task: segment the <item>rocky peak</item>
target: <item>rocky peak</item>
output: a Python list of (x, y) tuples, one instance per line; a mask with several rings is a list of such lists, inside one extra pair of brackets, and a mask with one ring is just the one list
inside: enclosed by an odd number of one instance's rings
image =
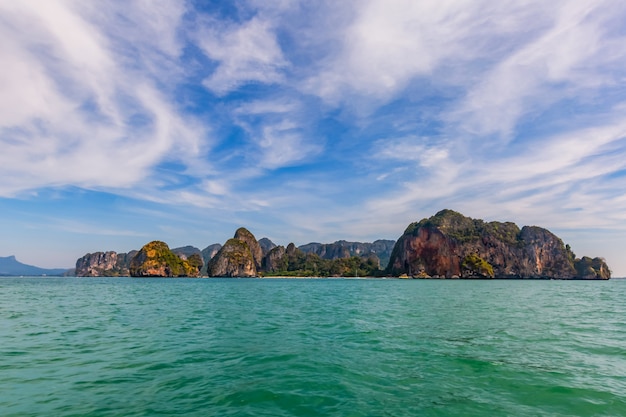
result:
[(283, 271), (287, 269), (286, 264), (286, 250), (284, 246), (276, 246), (269, 251), (263, 259), (262, 269), (263, 271), (273, 273), (279, 271)]
[(198, 276), (202, 265), (201, 257), (197, 253), (193, 254), (187, 259), (182, 259), (169, 249), (166, 243), (159, 241), (152, 241), (142, 247), (140, 251), (133, 257), (130, 263), (130, 275), (136, 277), (194, 277)]
[(234, 238), (230, 238), (222, 247), (209, 263), (208, 268), (208, 275), (214, 277), (252, 277), (257, 276), (257, 270), (255, 260), (248, 244), (245, 240)]
[(286, 254), (289, 255), (294, 255), (298, 249), (296, 247), (294, 243), (289, 243), (286, 249)]
[(273, 248), (277, 247), (277, 245), (273, 243), (270, 239), (263, 237), (265, 238), (261, 238), (258, 242), (262, 250), (262, 253), (263, 257), (267, 255)]
[(202, 256), (202, 252), (197, 248), (193, 246), (188, 245), (186, 246), (180, 247), (172, 249), (171, 250), (178, 256), (182, 259), (186, 259), (191, 256), (195, 254)]
[(263, 253), (261, 247), (253, 234), (245, 228), (241, 227), (236, 232), (233, 238), (246, 243), (253, 257), (255, 263), (256, 269), (260, 269), (262, 263)]

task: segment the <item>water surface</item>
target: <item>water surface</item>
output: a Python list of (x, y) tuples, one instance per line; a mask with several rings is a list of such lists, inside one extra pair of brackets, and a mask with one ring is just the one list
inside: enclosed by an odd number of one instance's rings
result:
[(626, 279), (601, 282), (569, 281), (531, 281), (258, 279), (2, 278), (0, 282), (0, 415), (7, 416), (482, 416), (626, 416)]

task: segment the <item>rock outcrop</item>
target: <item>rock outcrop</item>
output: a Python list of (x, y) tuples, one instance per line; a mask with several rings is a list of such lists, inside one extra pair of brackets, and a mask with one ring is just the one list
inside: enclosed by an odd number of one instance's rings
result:
[(253, 277), (257, 276), (257, 271), (255, 259), (246, 241), (235, 238), (230, 238), (208, 264), (208, 275), (214, 277)]
[(577, 272), (577, 278), (582, 279), (608, 279), (611, 277), (611, 273), (604, 259), (597, 257), (593, 259), (585, 256), (585, 257), (575, 260), (575, 268)]
[(75, 275), (79, 277), (121, 277), (130, 275), (129, 269), (131, 259), (137, 254), (137, 250), (126, 253), (117, 253), (113, 251), (106, 252), (101, 252), (89, 253), (78, 259), (76, 263)]
[(206, 265), (217, 253), (218, 253), (222, 246), (221, 244), (217, 243), (208, 246), (201, 251), (203, 259)]
[[(284, 246), (280, 245), (282, 246), (277, 246), (271, 249), (263, 259), (262, 268), (263, 271), (271, 273), (275, 273), (287, 270), (287, 260), (285, 256), (286, 251)], [(295, 248), (295, 244), (293, 247)]]
[(608, 267), (601, 259), (590, 262), (575, 259), (573, 254), (558, 237), (545, 229), (533, 226), (525, 226), (520, 230), (514, 223), (486, 222), (469, 218), (451, 210), (443, 210), (432, 217), (410, 225), (396, 243), (386, 272), (397, 276), (402, 274), (417, 277), (476, 278), (553, 278), (558, 279), (595, 278), (607, 279), (611, 276)]
[(247, 245), (252, 255), (254, 262), (256, 270), (261, 268), (263, 256), (263, 252), (259, 243), (253, 234), (245, 228), (241, 227), (235, 232), (234, 238), (243, 242)]
[(130, 275), (134, 277), (198, 277), (202, 266), (202, 259), (200, 255), (196, 253), (192, 254), (186, 259), (182, 259), (171, 250), (166, 243), (158, 241), (153, 241), (143, 246), (141, 250), (133, 257), (130, 263)]

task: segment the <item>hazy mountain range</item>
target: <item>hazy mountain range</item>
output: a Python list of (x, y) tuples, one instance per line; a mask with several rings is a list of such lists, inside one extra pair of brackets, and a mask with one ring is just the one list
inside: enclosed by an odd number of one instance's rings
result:
[(15, 256), (9, 256), (7, 257), (0, 257), (0, 276), (22, 276), (20, 275), (29, 276), (62, 276), (68, 273), (68, 269), (46, 269), (24, 264), (16, 260)]

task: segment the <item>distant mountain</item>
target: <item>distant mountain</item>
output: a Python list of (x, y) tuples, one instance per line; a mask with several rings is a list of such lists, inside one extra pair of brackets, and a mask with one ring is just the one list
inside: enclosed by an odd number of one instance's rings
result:
[(180, 247), (172, 249), (170, 250), (173, 252), (178, 256), (181, 257), (181, 255), (188, 258), (189, 257), (194, 254), (197, 254), (202, 257), (202, 253), (201, 250), (193, 246), (187, 245), (189, 246)]
[(6, 257), (0, 257), (0, 276), (63, 276), (68, 270), (66, 269), (46, 269), (24, 264), (16, 260), (15, 256), (10, 256)]
[(207, 273), (208, 264), (210, 261), (218, 252), (222, 248), (222, 244), (216, 243), (208, 246), (201, 251), (201, 253), (204, 264), (201, 270), (201, 275), (206, 275)]
[(274, 242), (267, 238), (261, 238), (258, 242), (262, 250), (263, 256), (267, 255), (267, 253), (277, 246)]
[(393, 249), (395, 244), (394, 240), (377, 240), (372, 243), (352, 242), (340, 240), (333, 243), (323, 244), (314, 242), (297, 247), (305, 253), (313, 253), (319, 256), (323, 259), (330, 260), (349, 258), (355, 256), (367, 258), (374, 254), (380, 260), (380, 264), (383, 269), (387, 266)]

